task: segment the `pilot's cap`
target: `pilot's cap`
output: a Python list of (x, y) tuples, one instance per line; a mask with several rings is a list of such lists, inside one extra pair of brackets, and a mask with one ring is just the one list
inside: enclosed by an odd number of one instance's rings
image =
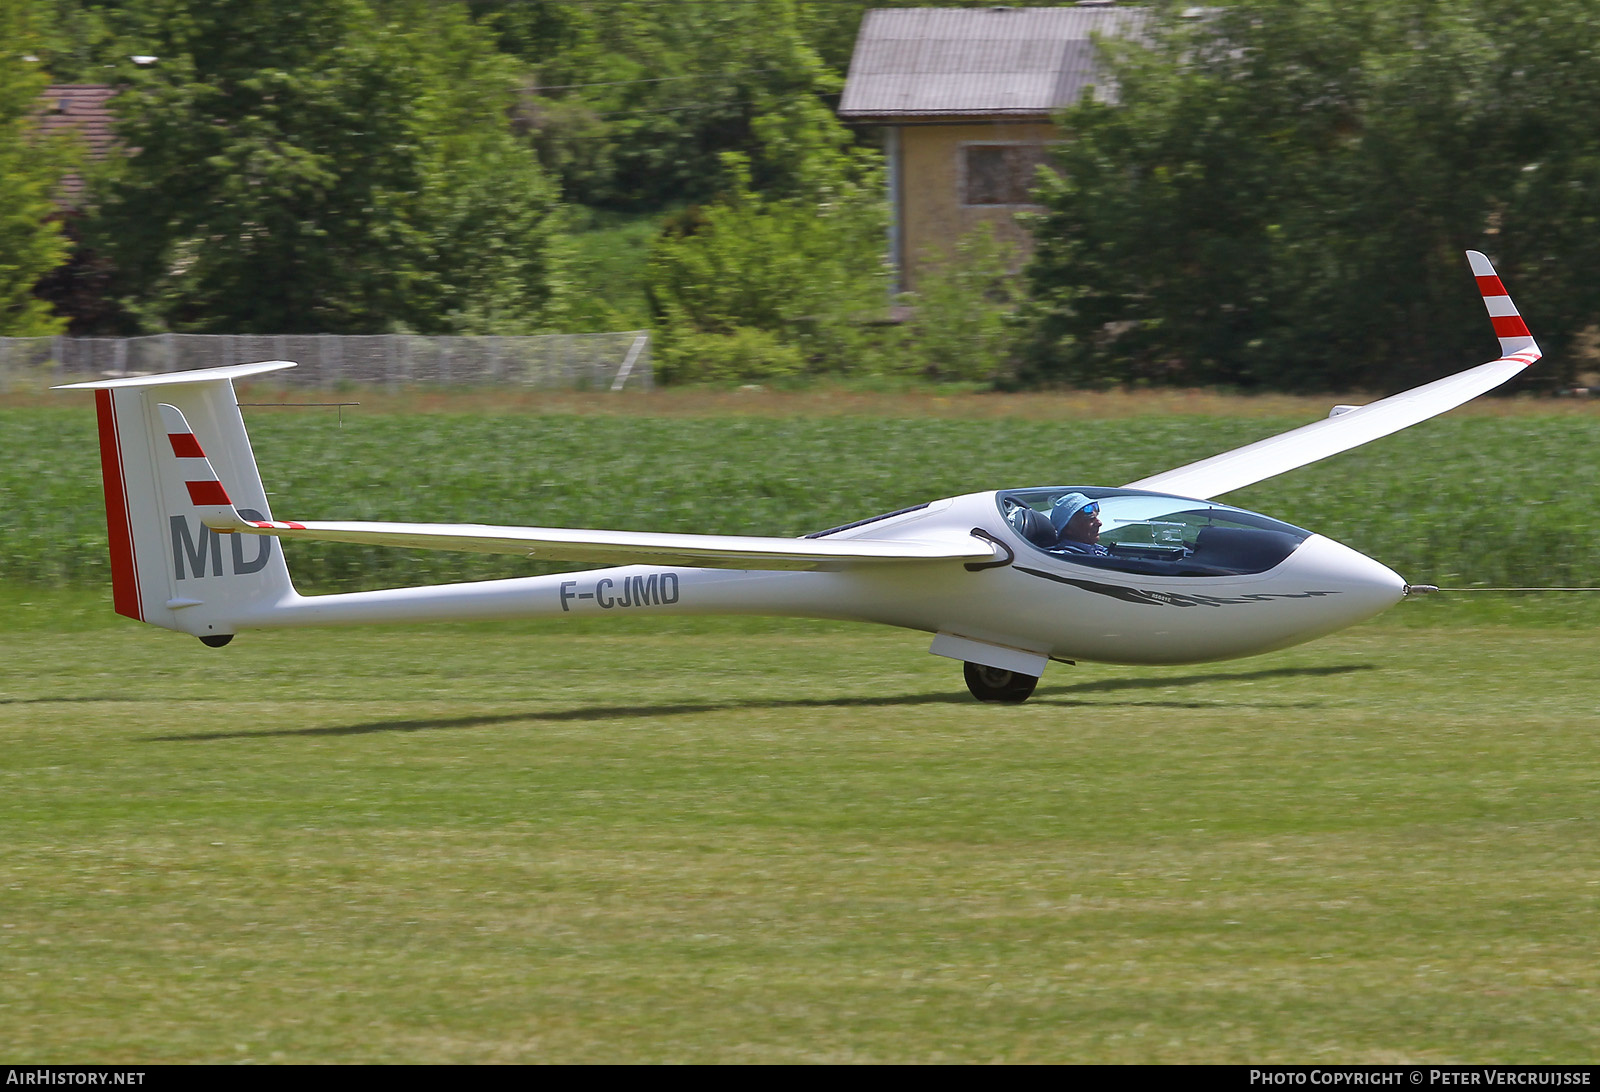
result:
[(1056, 500), (1050, 512), (1050, 520), (1058, 535), (1079, 511), (1096, 502), (1082, 493), (1072, 492)]

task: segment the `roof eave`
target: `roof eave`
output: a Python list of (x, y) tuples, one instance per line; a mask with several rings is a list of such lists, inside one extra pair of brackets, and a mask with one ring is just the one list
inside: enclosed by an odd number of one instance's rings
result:
[(838, 115), (844, 122), (862, 124), (901, 124), (910, 123), (933, 124), (937, 123), (966, 124), (1000, 120), (1011, 122), (1052, 122), (1056, 111), (1031, 109), (999, 109), (954, 112), (948, 110), (866, 111), (840, 111)]

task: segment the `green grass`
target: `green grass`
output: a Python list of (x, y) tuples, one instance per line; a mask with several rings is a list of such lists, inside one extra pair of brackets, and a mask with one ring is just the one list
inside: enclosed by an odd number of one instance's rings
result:
[[(32, 403), (0, 409), (0, 915), (0, 1025), (12, 1055), (39, 1062), (698, 1061), (1591, 1062), (1600, 987), (1594, 923), (1600, 903), (1597, 596), (1408, 601), (1379, 622), (1268, 658), (1195, 668), (1053, 667), (1023, 707), (980, 707), (921, 635), (828, 624), (752, 619), (649, 619), (248, 634), (219, 651), (110, 613), (92, 411)], [(278, 516), (452, 520), (794, 534), (940, 495), (1005, 485), (1127, 481), (1299, 423), (1259, 416), (943, 413), (943, 399), (908, 399), (923, 412), (851, 411), (839, 412), (685, 412), (651, 399), (573, 414), (454, 413), (252, 414), (251, 427)], [(1375, 553), (1414, 580), (1591, 584), (1596, 424), (1587, 414), (1456, 415), (1243, 492), (1235, 499)], [(505, 560), (327, 548), (289, 558), (304, 590), (515, 574)]]
[(1052, 667), (1032, 701), (1014, 709), (979, 706), (964, 695), (957, 664), (925, 655), (925, 636), (836, 625), (765, 622), (495, 625), (245, 635), (223, 651), (97, 613), (80, 597), (11, 591), (0, 649), (0, 965), (0, 1022), (11, 1054), (42, 1062), (902, 1061), (1265, 1062), (1592, 1061), (1600, 981), (1593, 921), (1600, 908), (1600, 693), (1592, 679), (1600, 638), (1580, 629), (1367, 626), (1291, 652), (1232, 664), (1157, 670)]

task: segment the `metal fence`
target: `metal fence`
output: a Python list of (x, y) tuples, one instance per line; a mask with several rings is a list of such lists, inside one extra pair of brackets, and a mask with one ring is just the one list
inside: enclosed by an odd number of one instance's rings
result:
[(611, 333), (481, 337), (389, 335), (203, 335), (169, 334), (130, 338), (0, 338), (0, 391), (40, 389), (58, 383), (202, 368), (266, 360), (295, 360), (300, 367), (275, 374), (272, 380), (293, 386), (331, 388), (349, 385), (480, 387), (485, 386), (591, 390), (650, 389), (654, 379), (647, 331)]

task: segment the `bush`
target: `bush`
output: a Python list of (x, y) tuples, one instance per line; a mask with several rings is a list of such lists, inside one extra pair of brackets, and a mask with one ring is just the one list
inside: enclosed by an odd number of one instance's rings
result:
[[(847, 372), (859, 370), (860, 322), (884, 311), (888, 296), (882, 243), (886, 209), (872, 171), (864, 182), (836, 181), (805, 197), (770, 198), (750, 191), (746, 164), (738, 157), (727, 158), (736, 182), (729, 194), (714, 204), (684, 211), (669, 224), (653, 246), (646, 282), (666, 355), (674, 344), (739, 347), (710, 350), (713, 357), (791, 362), (797, 354), (811, 372)], [(793, 352), (775, 354), (767, 350), (780, 344)]]
[(713, 382), (763, 382), (799, 374), (806, 370), (807, 359), (799, 347), (786, 343), (775, 332), (751, 327), (739, 327), (727, 333), (679, 332), (662, 342), (657, 351), (657, 377), (668, 383)]
[(989, 225), (984, 225), (959, 240), (954, 255), (947, 257), (921, 278), (919, 290), (904, 299), (916, 309), (913, 317), (900, 333), (901, 371), (912, 371), (932, 380), (994, 382), (1012, 373), (1015, 336), (1013, 316), (1023, 292), (1014, 268), (1017, 258), (1015, 249), (998, 241)]

